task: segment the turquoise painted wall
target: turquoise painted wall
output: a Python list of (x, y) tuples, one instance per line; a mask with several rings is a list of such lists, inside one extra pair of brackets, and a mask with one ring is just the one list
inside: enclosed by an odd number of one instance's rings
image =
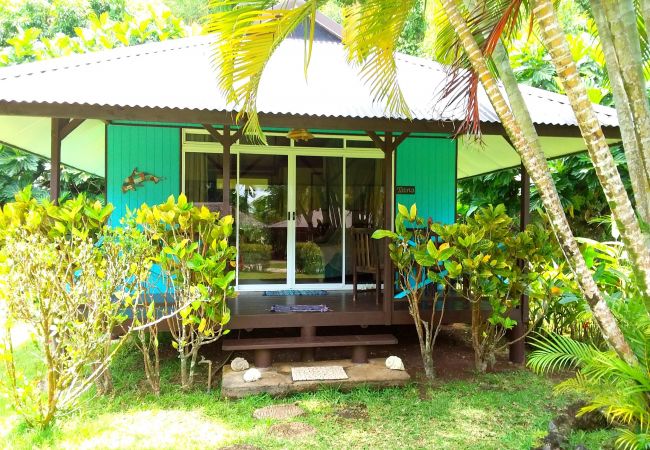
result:
[[(107, 129), (107, 201), (115, 205), (115, 210), (111, 218), (111, 225), (118, 225), (121, 218), (125, 215), (127, 208), (135, 209), (144, 203), (151, 205), (164, 202), (170, 194), (178, 195), (180, 186), (180, 130), (176, 128), (147, 126), (111, 125)], [(148, 172), (161, 178), (160, 183), (146, 182), (134, 191), (123, 193), (121, 189), (125, 178), (129, 176), (135, 167), (140, 171)]]
[(444, 137), (409, 137), (399, 146), (397, 153), (395, 186), (415, 186), (415, 195), (407, 194), (396, 194), (396, 204), (400, 203), (410, 207), (413, 203), (417, 204), (419, 216), (426, 219), (431, 217), (434, 222), (451, 223), (455, 222), (456, 192), (456, 140)]

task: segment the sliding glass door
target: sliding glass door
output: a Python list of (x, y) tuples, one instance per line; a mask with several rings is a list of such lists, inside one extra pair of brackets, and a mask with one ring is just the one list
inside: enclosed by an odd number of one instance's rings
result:
[[(385, 177), (381, 150), (374, 149), (371, 141), (358, 138), (322, 136), (300, 143), (302, 147), (280, 135), (271, 135), (267, 147), (247, 143), (246, 139), (231, 149), (230, 174), (230, 204), (235, 215), (236, 231), (233, 241), (238, 246), (237, 285), (240, 290), (341, 289), (350, 285), (354, 262), (351, 228), (377, 228), (383, 224), (384, 202), (383, 181)], [(185, 130), (183, 148), (183, 188), (189, 200), (219, 211), (223, 205), (223, 156), (219, 144), (204, 132)], [(361, 283), (373, 282), (362, 278)]]
[(289, 210), (288, 206), (289, 174), (288, 155), (251, 154), (239, 154), (239, 178), (236, 190), (238, 205), (238, 243), (239, 247), (238, 274), (238, 285), (288, 285), (289, 263), (288, 241), (289, 237)]
[(343, 234), (345, 227), (343, 220), (343, 158), (322, 156), (295, 156), (295, 176), (295, 230), (295, 284), (306, 284), (327, 283), (343, 285)]

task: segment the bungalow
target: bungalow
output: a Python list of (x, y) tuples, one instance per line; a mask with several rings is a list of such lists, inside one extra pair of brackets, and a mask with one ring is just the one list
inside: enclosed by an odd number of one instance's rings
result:
[[(219, 91), (211, 58), (214, 36), (193, 37), (31, 63), (0, 70), (0, 142), (52, 159), (51, 193), (55, 200), (59, 192), (61, 163), (105, 177), (107, 201), (115, 205), (114, 225), (128, 208), (163, 202), (169, 195), (184, 192), (191, 201), (233, 213), (237, 224), (235, 240), (239, 253), (236, 282), (239, 297), (230, 301), (232, 329), (301, 327), (303, 336), (313, 336), (317, 327), (405, 324), (412, 323), (404, 301), (394, 298), (394, 284), (385, 282), (378, 300), (373, 292), (351, 296), (355, 263), (354, 228), (391, 228), (395, 205), (417, 203), (421, 215), (445, 223), (456, 220), (456, 184), (459, 179), (520, 166), (520, 159), (505, 137), (505, 133), (484, 92), (478, 94), (483, 133), (483, 144), (454, 135), (464, 116), (464, 103), (448, 104), (440, 98), (447, 70), (431, 60), (396, 54), (399, 81), (412, 112), (412, 119), (392, 116), (373, 100), (369, 88), (346, 62), (338, 24), (320, 16), (308, 78), (303, 77), (303, 44), (299, 31), (280, 46), (263, 74), (258, 102), (261, 122), (268, 136), (268, 146), (259, 145), (244, 135), (235, 119), (236, 112)], [(553, 158), (585, 151), (571, 106), (564, 96), (521, 85), (547, 157)], [(614, 109), (596, 106), (598, 117), (612, 143), (620, 137)], [(270, 312), (274, 305), (327, 305), (329, 312)], [(445, 323), (468, 321), (467, 311), (453, 303), (445, 315)], [(522, 173), (522, 223), (528, 219), (528, 177)], [(383, 280), (394, 278), (387, 254), (383, 249)], [(521, 340), (512, 348), (514, 361), (524, 359)], [(128, 178), (144, 174), (155, 181), (135, 185)], [(528, 320), (525, 306), (515, 313), (520, 325)], [(371, 288), (375, 277), (362, 275), (358, 282)]]

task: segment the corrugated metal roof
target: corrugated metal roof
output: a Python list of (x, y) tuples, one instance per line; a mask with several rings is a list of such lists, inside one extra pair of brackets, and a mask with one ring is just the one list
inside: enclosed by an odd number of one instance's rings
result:
[[(116, 49), (88, 54), (71, 56), (0, 69), (0, 103), (94, 105), (110, 107), (143, 107), (206, 111), (234, 111), (234, 105), (228, 105), (217, 86), (215, 69), (211, 64), (213, 36), (202, 36)], [(369, 88), (360, 79), (357, 69), (348, 65), (342, 44), (330, 42), (315, 42), (308, 78), (303, 76), (303, 60), (304, 42), (300, 39), (287, 39), (275, 53), (263, 74), (258, 101), (259, 113), (356, 118), (399, 118), (388, 113), (382, 105), (373, 101)], [(399, 82), (414, 119), (432, 121), (461, 121), (464, 117), (464, 104), (443, 107), (440, 96), (446, 74), (443, 66), (429, 60), (398, 54), (397, 59)], [(521, 89), (535, 124), (576, 126), (576, 119), (565, 96), (522, 85)], [(482, 89), (478, 95), (482, 122), (498, 122), (498, 118)], [(598, 117), (603, 126), (617, 126), (615, 109), (595, 106)]]

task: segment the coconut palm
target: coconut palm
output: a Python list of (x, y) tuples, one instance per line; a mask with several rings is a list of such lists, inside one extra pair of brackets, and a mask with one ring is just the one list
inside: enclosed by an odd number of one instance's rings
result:
[[(246, 118), (246, 132), (263, 136), (256, 112), (256, 98), (263, 69), (279, 44), (301, 23), (307, 20), (310, 24), (306, 48), (306, 63), (308, 65), (315, 20), (315, 12), (320, 2), (316, 0), (307, 1), (296, 8), (291, 8), (285, 2), (278, 8), (270, 10), (277, 2), (272, 0), (243, 1), (227, 0), (213, 0), (212, 6), (217, 12), (211, 16), (209, 29), (219, 35), (215, 56), (221, 69), (218, 78), (219, 85), (229, 100), (239, 107), (238, 119)], [(457, 0), (441, 0), (441, 4), (461, 43), (474, 71), (477, 75), (522, 161), (538, 189), (559, 242), (604, 335), (610, 344), (623, 359), (633, 363), (635, 358), (584, 261), (565, 215), (545, 158), (531, 122), (523, 125), (516, 118), (498, 86), (496, 78), (489, 69), (488, 62), (461, 12)], [(400, 34), (415, 2), (398, 0), (368, 0), (352, 2), (343, 9), (344, 45), (350, 62), (358, 66), (362, 77), (369, 83), (376, 100), (386, 103), (393, 113), (408, 116), (408, 107), (405, 103), (397, 82), (394, 54)], [(517, 114), (529, 115), (521, 109), (522, 102), (516, 102)], [(516, 90), (510, 90), (511, 101), (516, 98)]]
[[(572, 106), (594, 167), (623, 240), (634, 264), (635, 273), (638, 279), (642, 297), (650, 312), (650, 251), (619, 173), (603, 132), (588, 96), (586, 87), (579, 74), (566, 37), (560, 25), (551, 0), (533, 0), (532, 5), (533, 15), (539, 27), (541, 37), (551, 57), (569, 100)], [(642, 151), (643, 135), (636, 139)], [(644, 121), (640, 123), (634, 122), (636, 128), (642, 128)], [(643, 88), (643, 102), (647, 102)]]

